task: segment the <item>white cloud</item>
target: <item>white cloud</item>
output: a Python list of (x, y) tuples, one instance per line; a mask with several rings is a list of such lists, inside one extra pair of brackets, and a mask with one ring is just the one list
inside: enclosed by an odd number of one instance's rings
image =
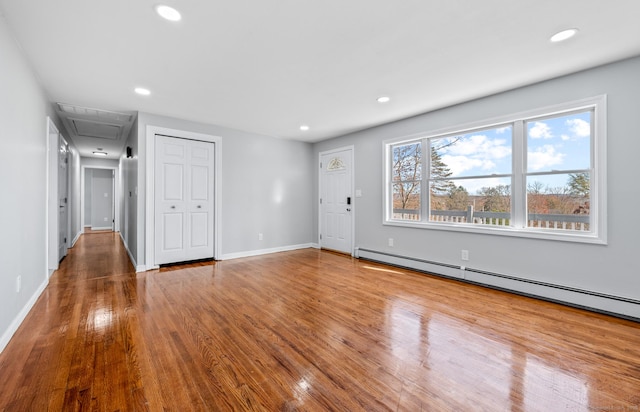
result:
[(502, 139), (490, 138), (485, 135), (478, 134), (476, 135), (467, 136), (463, 139), (455, 141), (454, 139), (442, 140), (441, 145), (449, 143), (454, 143), (437, 151), (441, 154), (441, 159), (447, 166), (454, 176), (459, 176), (465, 172), (473, 171), (473, 173), (490, 174), (498, 168), (497, 164), (501, 159), (508, 158), (511, 154), (511, 149), (508, 139)]
[(497, 134), (502, 134), (510, 130), (512, 128), (509, 126), (505, 127), (503, 127), (495, 129)]
[(576, 137), (589, 137), (591, 133), (591, 129), (590, 124), (586, 121), (581, 119), (575, 118), (577, 119), (568, 119), (565, 124), (569, 127), (569, 131)]
[(550, 145), (545, 145), (538, 148), (534, 151), (528, 151), (528, 169), (531, 171), (536, 171), (544, 169), (548, 169), (552, 166), (559, 165), (563, 163), (566, 154), (556, 152), (555, 148)]
[(535, 139), (541, 138), (545, 139), (554, 138), (550, 128), (546, 123), (540, 122), (534, 122), (533, 126), (529, 130), (529, 136)]
[(506, 146), (507, 140), (503, 139), (490, 139), (485, 135), (472, 135), (471, 137), (459, 141), (455, 144), (447, 148), (446, 152), (453, 156), (457, 155), (462, 156), (471, 156), (486, 159), (500, 159), (509, 156), (511, 153), (511, 148)]
[(449, 169), (453, 174), (455, 176), (459, 175), (466, 171), (476, 168), (479, 168), (483, 170), (491, 170), (495, 167), (495, 163), (489, 160), (483, 159), (477, 159), (466, 156), (458, 156), (444, 155), (441, 160), (447, 165)]

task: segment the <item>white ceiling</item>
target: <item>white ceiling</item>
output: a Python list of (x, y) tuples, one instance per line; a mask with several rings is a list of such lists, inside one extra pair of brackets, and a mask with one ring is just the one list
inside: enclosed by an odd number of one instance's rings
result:
[[(183, 20), (172, 24), (155, 15), (156, 0), (0, 0), (0, 8), (52, 101), (119, 112), (142, 111), (233, 128), (265, 135), (313, 142), (415, 115), (475, 98), (640, 54), (640, 1), (636, 0), (395, 0), (188, 0), (166, 0), (183, 14)], [(576, 37), (564, 43), (550, 43), (549, 36), (571, 26), (580, 30)], [(132, 92), (138, 85), (152, 90), (151, 96), (141, 97)], [(375, 98), (386, 94), (393, 100), (380, 105)], [(301, 123), (311, 126), (307, 133), (299, 130)]]

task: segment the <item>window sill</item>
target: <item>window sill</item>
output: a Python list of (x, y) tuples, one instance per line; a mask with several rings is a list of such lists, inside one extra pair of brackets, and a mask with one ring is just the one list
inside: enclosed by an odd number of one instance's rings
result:
[(556, 241), (604, 245), (607, 244), (606, 238), (597, 235), (591, 232), (574, 232), (568, 233), (564, 231), (549, 229), (519, 229), (511, 227), (500, 227), (474, 226), (465, 224), (442, 222), (435, 223), (433, 222), (413, 222), (397, 220), (384, 220), (383, 225), (390, 226), (432, 230), (437, 230), (488, 235), (515, 237)]

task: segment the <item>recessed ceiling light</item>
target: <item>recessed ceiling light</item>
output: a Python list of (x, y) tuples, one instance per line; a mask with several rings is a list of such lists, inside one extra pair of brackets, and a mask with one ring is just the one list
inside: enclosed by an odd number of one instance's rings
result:
[(138, 87), (134, 89), (135, 93), (139, 94), (140, 95), (147, 96), (151, 94), (150, 90), (149, 90), (145, 88)]
[(311, 128), (307, 125), (301, 125), (300, 128), (301, 131), (307, 131)]
[(380, 103), (386, 103), (390, 101), (390, 97), (386, 96), (382, 96), (378, 98), (377, 97), (377, 102)]
[(557, 33), (553, 35), (550, 39), (551, 42), (560, 42), (568, 39), (574, 36), (578, 31), (578, 29), (572, 28), (570, 29), (564, 30)]
[(93, 151), (93, 154), (99, 156), (106, 156), (109, 154), (105, 152)]
[(156, 12), (163, 18), (170, 21), (176, 22), (181, 20), (181, 14), (175, 9), (169, 6), (163, 5), (159, 5), (157, 6), (156, 7)]

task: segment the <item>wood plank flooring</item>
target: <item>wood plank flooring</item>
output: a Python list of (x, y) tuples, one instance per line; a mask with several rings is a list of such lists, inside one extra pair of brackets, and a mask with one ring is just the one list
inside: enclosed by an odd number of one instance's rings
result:
[(0, 410), (7, 411), (296, 411), (575, 411), (640, 411), (640, 324), (523, 297), (311, 249), (234, 260), (177, 266), (136, 275), (116, 233), (94, 233), (82, 236), (0, 357)]

